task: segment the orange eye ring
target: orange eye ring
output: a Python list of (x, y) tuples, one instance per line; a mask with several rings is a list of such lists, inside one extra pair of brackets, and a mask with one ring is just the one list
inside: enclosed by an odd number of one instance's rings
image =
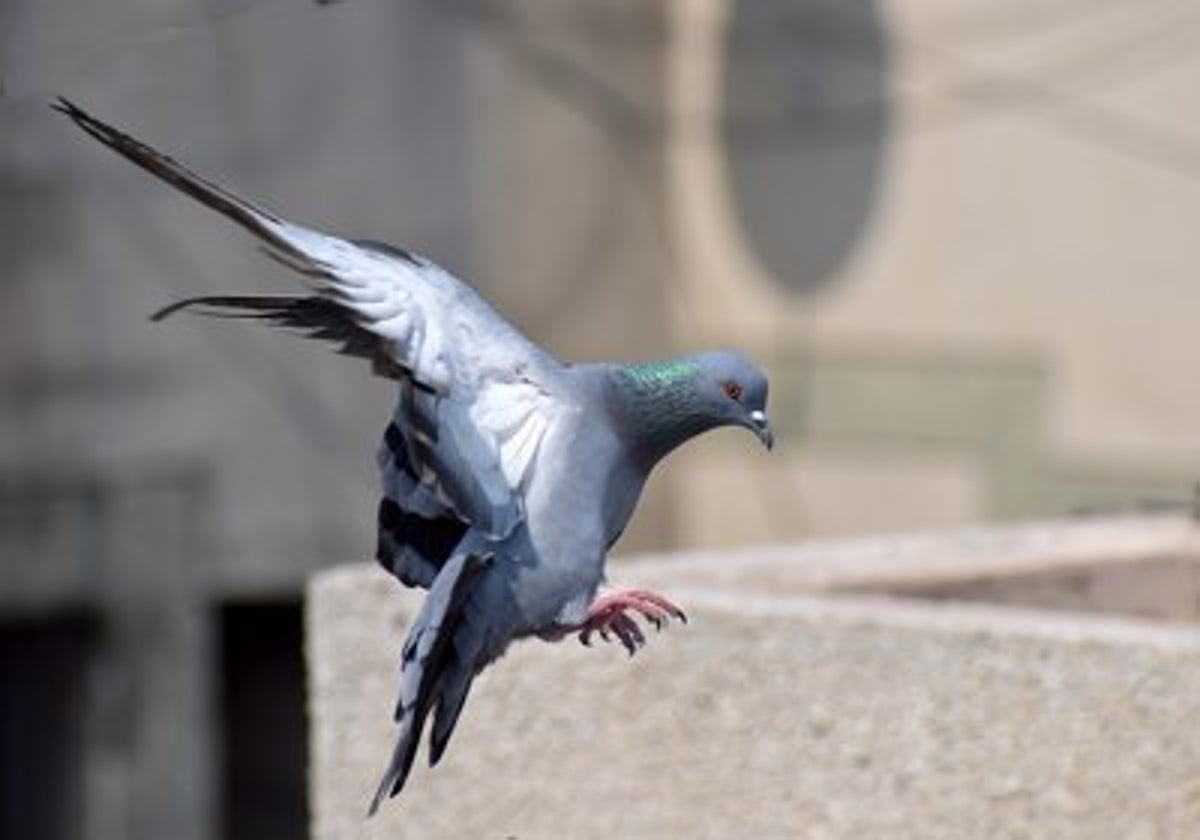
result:
[(741, 385), (736, 382), (731, 382), (723, 383), (723, 389), (726, 395), (735, 402), (740, 401), (743, 394), (743, 389)]

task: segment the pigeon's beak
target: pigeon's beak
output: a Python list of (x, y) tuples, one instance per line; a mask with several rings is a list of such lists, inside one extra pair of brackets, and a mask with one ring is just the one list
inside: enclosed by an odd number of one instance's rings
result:
[(749, 427), (759, 438), (765, 447), (769, 450), (773, 449), (774, 437), (765, 412), (761, 410), (755, 410), (749, 414)]

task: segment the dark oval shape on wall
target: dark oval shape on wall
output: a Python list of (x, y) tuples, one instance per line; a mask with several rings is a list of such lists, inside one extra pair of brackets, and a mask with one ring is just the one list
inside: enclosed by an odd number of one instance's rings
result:
[(884, 21), (877, 0), (756, 0), (733, 4), (725, 45), (722, 138), (737, 211), (750, 244), (775, 281), (792, 292), (807, 294), (826, 288), (857, 244), (869, 220), (879, 191), (889, 119), (887, 93), (888, 53)]

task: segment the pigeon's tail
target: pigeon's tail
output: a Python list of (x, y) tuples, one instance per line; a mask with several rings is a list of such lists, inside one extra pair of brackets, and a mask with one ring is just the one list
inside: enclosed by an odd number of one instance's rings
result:
[(195, 173), (173, 159), (120, 130), (100, 120), (68, 100), (60, 97), (51, 106), (75, 122), (83, 131), (125, 158), (205, 205), (234, 221), (281, 252), (286, 260), (288, 254), (304, 263), (304, 258), (283, 234), (285, 223), (276, 216)]
[(434, 717), (430, 741), (430, 766), (436, 765), (445, 750), (475, 675), (483, 663), (478, 661), (485, 635), (482, 606), (477, 597), (491, 558), (473, 554), (459, 554), (449, 561), (438, 574), (405, 642), (400, 680), (400, 694), (395, 714), (400, 730), (391, 760), (368, 810), (372, 816), (385, 798), (398, 794), (403, 788), (410, 771), (425, 722), (432, 710)]

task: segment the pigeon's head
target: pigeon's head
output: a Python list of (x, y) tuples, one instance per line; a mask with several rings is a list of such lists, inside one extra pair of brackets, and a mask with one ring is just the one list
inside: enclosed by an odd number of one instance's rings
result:
[(768, 449), (772, 448), (774, 440), (766, 412), (768, 392), (768, 382), (764, 373), (743, 355), (732, 351), (721, 350), (703, 353), (693, 357), (696, 363), (695, 381), (696, 393), (717, 425), (742, 426), (754, 432)]
[(726, 426), (741, 426), (753, 431), (768, 449), (774, 444), (766, 413), (768, 386), (766, 376), (754, 364), (738, 353), (723, 350), (705, 352), (673, 359), (616, 367), (617, 394), (621, 405), (622, 427), (630, 438), (629, 444), (651, 465), (681, 444), (708, 430)]

